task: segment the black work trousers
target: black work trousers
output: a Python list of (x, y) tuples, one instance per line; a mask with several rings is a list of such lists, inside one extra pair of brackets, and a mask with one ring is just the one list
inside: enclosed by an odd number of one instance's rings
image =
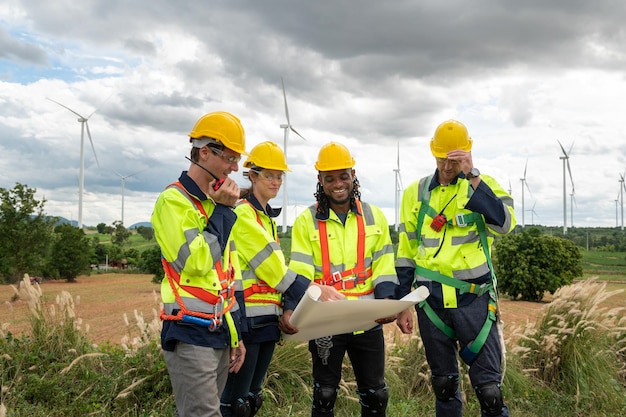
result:
[[(312, 367), (314, 383), (322, 386), (338, 388), (341, 379), (342, 364), (345, 354), (347, 353), (353, 368), (358, 392), (366, 392), (371, 389), (375, 390), (385, 386), (384, 374), (385, 358), (385, 351), (383, 329), (381, 325), (376, 329), (355, 334), (350, 333), (333, 336), (325, 346), (320, 346), (316, 340), (309, 341), (309, 350), (312, 355)], [(316, 417), (315, 410), (311, 416)], [(329, 349), (324, 352), (324, 347)]]

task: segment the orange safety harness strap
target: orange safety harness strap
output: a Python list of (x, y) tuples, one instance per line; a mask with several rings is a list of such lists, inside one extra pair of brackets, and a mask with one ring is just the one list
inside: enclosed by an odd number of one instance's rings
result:
[[(227, 270), (223, 272), (222, 268), (221, 259), (216, 262), (215, 267), (221, 286), (220, 296), (198, 287), (188, 286), (180, 283), (181, 276), (166, 259), (161, 259), (165, 273), (180, 309), (176, 315), (167, 315), (162, 308), (160, 318), (163, 320), (174, 320), (178, 321), (183, 320), (183, 316), (192, 316), (212, 320), (216, 329), (220, 324), (220, 317), (234, 306), (235, 302), (233, 284), (234, 271), (230, 262)], [(206, 302), (215, 306), (213, 313), (205, 313), (188, 310), (185, 305), (178, 291), (177, 286), (202, 301)], [(176, 187), (186, 194), (194, 204), (199, 211), (206, 217), (208, 223), (208, 216), (201, 202), (190, 194), (178, 180), (170, 185)], [(225, 308), (223, 304), (225, 299), (229, 300)]]
[[(356, 200), (358, 212), (357, 217), (358, 238), (357, 245), (357, 262), (355, 267), (351, 269), (332, 273), (330, 272), (331, 268), (326, 221), (318, 220), (318, 227), (320, 235), (320, 239), (322, 262), (322, 278), (315, 281), (317, 284), (330, 285), (341, 291), (346, 295), (355, 296), (367, 295), (375, 291), (371, 288), (363, 292), (348, 292), (346, 291), (354, 288), (372, 276), (372, 268), (366, 269), (364, 261), (365, 255), (365, 228), (361, 203), (360, 200)], [(355, 277), (351, 279), (343, 279), (351, 276)]]
[[(249, 297), (255, 294), (277, 293), (278, 291), (259, 278), (257, 278), (258, 282), (253, 284), (247, 288), (243, 291), (244, 297), (245, 302), (262, 303), (269, 303), (277, 305), (282, 307), (282, 303), (278, 300), (272, 299), (263, 299), (259, 298), (251, 299)], [(261, 227), (264, 227), (258, 212), (254, 206), (246, 199), (242, 200), (242, 202), (249, 204), (253, 210), (256, 216), (256, 220)], [(275, 235), (276, 242), (279, 243), (278, 235)]]

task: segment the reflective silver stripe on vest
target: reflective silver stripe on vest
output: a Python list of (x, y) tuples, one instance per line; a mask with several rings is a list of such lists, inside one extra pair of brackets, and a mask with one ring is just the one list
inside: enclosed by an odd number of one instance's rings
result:
[[(489, 268), (486, 262), (485, 263), (473, 268), (453, 271), (453, 278), (464, 281), (478, 278), (485, 275), (490, 272)], [(426, 282), (431, 281), (431, 280), (419, 275), (416, 276), (417, 281)]]
[[(209, 314), (213, 314), (215, 310), (215, 306), (211, 304), (198, 299), (194, 297), (181, 297), (182, 300), (187, 310), (197, 312)], [(181, 306), (176, 301), (172, 303), (164, 303), (163, 307), (164, 313), (168, 315), (172, 315), (174, 310), (180, 310)], [(239, 308), (236, 303), (231, 309), (232, 312), (237, 311)]]
[[(278, 306), (274, 304), (270, 304), (261, 306), (252, 306), (246, 303), (246, 317), (256, 317), (268, 315), (282, 315), (282, 310)], [(254, 302), (256, 301), (251, 301)]]
[(252, 269), (256, 269), (266, 260), (273, 255), (275, 251), (279, 251), (280, 249), (279, 245), (275, 242), (270, 242), (260, 250), (250, 259), (249, 264)]
[(292, 252), (291, 257), (292, 260), (295, 261), (307, 264), (312, 264), (313, 262), (313, 256), (309, 254), (305, 254), (301, 252)]

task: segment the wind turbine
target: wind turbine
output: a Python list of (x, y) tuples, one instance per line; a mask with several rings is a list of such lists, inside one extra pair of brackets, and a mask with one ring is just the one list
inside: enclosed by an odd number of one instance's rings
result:
[(525, 186), (531, 196), (531, 192), (529, 186), (528, 186), (526, 177), (528, 158), (526, 161), (524, 172), (524, 176), (520, 180), (522, 183), (522, 227), (526, 226), (525, 225), (524, 218), (525, 207), (524, 202), (524, 187), (525, 189)]
[(534, 206), (529, 210), (531, 213), (531, 224), (535, 225), (534, 220), (534, 215), (538, 215), (535, 210), (536, 202), (532, 205)]
[[(284, 145), (283, 150), (285, 155), (285, 159), (287, 159), (287, 143), (290, 131), (294, 132), (297, 135), (301, 138), (306, 141), (306, 139), (295, 130), (291, 124), (289, 114), (286, 95), (284, 83), (282, 76), (281, 81), (283, 92), (285, 111), (285, 115), (287, 120), (287, 124), (281, 124), (280, 126), (284, 131)], [(286, 234), (287, 228), (287, 175), (286, 171), (285, 174), (282, 185), (283, 195), (283, 209), (282, 207), (283, 219), (282, 232)]]
[(620, 190), (619, 190), (617, 198), (613, 201), (615, 201), (616, 215), (616, 229), (619, 225), (618, 218), (618, 210), (620, 199), (622, 192), (622, 186), (620, 183)]
[(571, 153), (574, 143), (570, 146), (569, 152), (566, 152), (560, 141), (557, 140), (562, 150), (563, 154), (559, 159), (563, 160), (563, 211), (564, 219), (563, 230), (563, 234), (567, 234), (566, 201), (566, 174), (565, 169), (567, 164), (567, 169), (569, 173), (570, 179), (572, 186), (572, 195), (574, 192), (574, 185), (569, 162), (569, 153)]
[(622, 230), (624, 230), (624, 190), (626, 190), (626, 184), (624, 184), (624, 175), (626, 175), (626, 171), (624, 174), (619, 174), (619, 182), (621, 183), (619, 187), (619, 194), (620, 204), (622, 207)]
[(402, 187), (403, 189), (402, 182), (400, 172), (400, 160), (399, 143), (399, 139), (397, 142), (397, 168), (393, 170), (395, 173), (395, 231), (397, 232), (399, 229), (399, 205), (401, 197)]
[(68, 110), (77, 116), (78, 116), (78, 122), (81, 123), (81, 132), (80, 155), (79, 184), (79, 192), (78, 223), (78, 228), (83, 229), (82, 216), (83, 193), (84, 187), (84, 134), (86, 129), (89, 138), (95, 159), (98, 167), (99, 167), (99, 162), (95, 150), (88, 123), (89, 118), (98, 110), (96, 108), (89, 116), (85, 117), (63, 104), (47, 97), (45, 97), (49, 100)]
[(124, 199), (125, 183), (126, 179), (135, 175), (139, 174), (139, 173), (144, 171), (145, 170), (141, 170), (128, 175), (122, 175), (116, 171), (114, 171), (116, 175), (118, 175), (121, 179), (121, 194), (122, 198), (121, 213), (121, 222), (123, 226), (124, 224)]
[(572, 193), (570, 195), (570, 200), (571, 198), (570, 205), (570, 225), (573, 229), (574, 226), (573, 221), (573, 207), (575, 203), (577, 206), (574, 196), (574, 192), (572, 189)]

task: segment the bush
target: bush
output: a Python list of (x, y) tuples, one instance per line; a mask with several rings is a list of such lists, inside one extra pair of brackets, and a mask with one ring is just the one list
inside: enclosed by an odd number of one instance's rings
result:
[(498, 278), (498, 287), (501, 293), (507, 294), (514, 299), (519, 298), (530, 301), (540, 301), (547, 290), (552, 294), (562, 286), (571, 284), (574, 278), (582, 276), (582, 255), (579, 248), (569, 241), (558, 237), (542, 235), (538, 229), (532, 228), (521, 233), (507, 235), (499, 239), (495, 246), (494, 259), (495, 272)]
[(571, 400), (569, 407), (576, 410), (576, 415), (586, 415), (590, 412), (601, 413), (626, 407), (623, 385), (624, 356), (614, 348), (624, 345), (623, 309), (608, 310), (599, 306), (601, 302), (621, 291), (605, 292), (605, 284), (599, 284), (590, 279), (573, 285), (564, 287), (556, 292), (552, 301), (533, 325), (528, 325), (521, 333), (519, 345), (512, 350), (518, 355), (526, 374)]

